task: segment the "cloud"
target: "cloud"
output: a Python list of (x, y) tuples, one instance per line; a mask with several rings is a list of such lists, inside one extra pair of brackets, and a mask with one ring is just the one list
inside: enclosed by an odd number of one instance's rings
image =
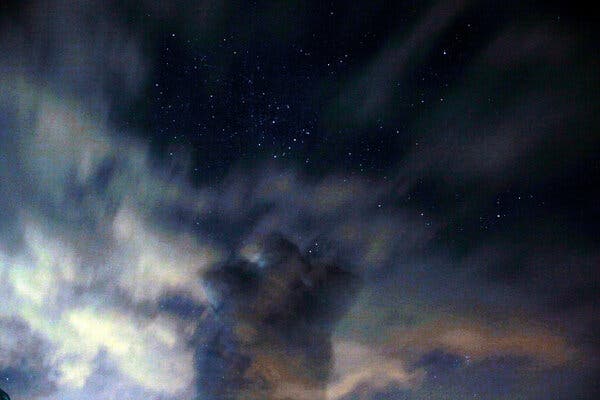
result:
[[(49, 239), (43, 236), (43, 228), (26, 226), (25, 236), (29, 257), (5, 258), (2, 267), (3, 275), (8, 277), (8, 288), (3, 297), (3, 315), (20, 317), (29, 323), (34, 331), (52, 345), (43, 350), (52, 359), (56, 370), (56, 383), (61, 387), (82, 388), (93, 371), (94, 359), (102, 351), (118, 363), (118, 369), (140, 386), (167, 393), (174, 393), (185, 389), (193, 381), (192, 354), (185, 344), (182, 324), (164, 317), (152, 318), (132, 315), (132, 310), (124, 309), (108, 297), (111, 292), (94, 290), (95, 294), (82, 290), (95, 279), (83, 271), (76, 251), (66, 243)], [(30, 357), (37, 356), (33, 352)]]
[(65, 315), (66, 324), (74, 331), (77, 341), (71, 344), (79, 343), (77, 358), (73, 363), (67, 363), (63, 371), (63, 383), (71, 386), (80, 387), (84, 385), (90, 372), (88, 368), (89, 359), (97, 356), (101, 348), (116, 362), (119, 370), (141, 386), (159, 392), (173, 394), (183, 390), (190, 385), (193, 379), (191, 351), (182, 343), (174, 323), (165, 318), (157, 318), (150, 321), (137, 321), (133, 317), (117, 313), (86, 309), (76, 309)]
[(101, 351), (94, 359), (92, 364), (93, 369), (84, 386), (80, 388), (76, 388), (62, 387), (52, 395), (46, 398), (54, 400), (67, 400), (109, 398), (120, 398), (124, 397), (132, 399), (157, 399), (174, 400), (184, 398), (191, 398), (194, 392), (188, 391), (174, 396), (166, 394), (164, 390), (154, 390), (140, 386), (138, 382), (121, 373), (118, 366), (118, 362), (114, 361), (107, 355), (105, 351)]
[[(114, 140), (100, 120), (74, 100), (58, 99), (49, 91), (25, 81), (18, 88), (5, 81), (4, 99), (16, 96), (20, 109), (10, 115), (17, 129), (12, 141), (1, 137), (5, 145), (2, 152), (16, 154), (18, 160), (10, 174), (15, 189), (7, 194), (15, 210), (13, 229), (5, 233), (0, 259), (2, 317), (24, 319), (34, 333), (50, 345), (43, 349), (23, 349), (31, 353), (22, 355), (34, 361), (41, 356), (51, 361), (53, 380), (44, 390), (52, 389), (58, 395), (93, 398), (98, 388), (89, 383), (97, 375), (97, 358), (103, 354), (129, 394), (143, 397), (150, 393), (178, 398), (188, 396), (194, 382), (193, 350), (187, 345), (195, 323), (182, 318), (158, 314), (159, 301), (167, 292), (184, 294), (199, 302), (205, 301), (205, 295), (197, 277), (199, 272), (219, 258), (219, 252), (208, 242), (203, 243), (189, 231), (173, 233), (149, 221), (154, 217), (147, 212), (155, 210), (171, 195), (174, 204), (189, 192), (172, 192), (172, 184), (151, 173), (144, 149), (134, 144)], [(20, 372), (19, 365), (8, 360), (2, 370), (9, 377)], [(24, 375), (16, 378), (36, 394), (39, 377), (28, 383), (23, 381)], [(6, 352), (14, 352), (19, 343), (7, 343)], [(40, 89), (35, 100), (29, 95)], [(10, 391), (19, 397), (20, 389)], [(157, 179), (155, 188), (148, 182)]]
[(387, 356), (380, 351), (356, 342), (344, 341), (336, 341), (334, 344), (335, 364), (333, 376), (327, 388), (327, 400), (345, 399), (351, 395), (361, 393), (380, 392), (391, 387), (395, 389), (412, 389), (418, 387), (422, 382), (425, 375), (425, 370), (412, 368), (402, 360)]
[[(589, 147), (597, 140), (589, 134), (588, 122), (595, 120), (585, 95), (592, 78), (594, 62), (590, 58), (573, 56), (573, 48), (585, 47), (585, 40), (568, 30), (561, 30), (542, 22), (527, 24), (511, 22), (492, 34), (490, 39), (469, 62), (454, 84), (434, 102), (429, 111), (416, 118), (411, 128), (416, 134), (418, 144), (402, 159), (407, 177), (415, 174), (437, 181), (454, 188), (474, 185), (494, 192), (499, 185), (514, 184), (533, 181), (542, 182), (552, 178), (553, 173), (590, 159)], [(539, 153), (562, 155), (548, 159)]]
[(332, 361), (332, 354), (330, 338), (336, 321), (343, 315), (357, 287), (356, 277), (336, 266), (311, 262), (301, 254), (297, 247), (280, 235), (267, 235), (257, 242), (250, 242), (240, 251), (245, 259), (215, 266), (204, 273), (203, 280), (213, 295), (209, 297), (220, 325), (218, 331), (198, 346), (199, 392), (211, 399), (217, 399), (226, 393), (233, 398), (254, 398), (273, 399), (302, 398), (325, 399), (325, 392)]
[(0, 374), (3, 378), (2, 387), (13, 395), (13, 398), (29, 398), (33, 399), (48, 395), (56, 390), (56, 379), (57, 371), (52, 359), (48, 355), (52, 348), (51, 344), (35, 333), (31, 329), (25, 321), (16, 317), (8, 318), (1, 317), (0, 322)]
[[(330, 107), (330, 117), (335, 120), (339, 119), (338, 115), (344, 115), (344, 123), (352, 123), (363, 124), (367, 122), (371, 122), (384, 112), (390, 112), (394, 89), (398, 88), (397, 82), (403, 82), (418, 63), (428, 56), (438, 38), (449, 26), (465, 7), (467, 2), (462, 0), (437, 1), (407, 34), (398, 34), (386, 43), (376, 56), (355, 81), (349, 83), (341, 95)], [(338, 112), (342, 109), (349, 112)]]
[(445, 318), (411, 328), (400, 330), (393, 334), (387, 346), (388, 350), (396, 354), (404, 354), (408, 358), (421, 356), (430, 352), (437, 350), (456, 355), (475, 362), (491, 358), (509, 357), (526, 358), (532, 361), (532, 365), (547, 368), (561, 366), (574, 361), (579, 357), (575, 348), (570, 345), (564, 337), (549, 330), (526, 322), (508, 322), (499, 327), (474, 320)]
[[(93, 116), (42, 90), (37, 103), (29, 103), (36, 86), (28, 83), (12, 94), (21, 99), (23, 110), (34, 114), (31, 134), (18, 136), (10, 146), (20, 158), (18, 180), (25, 200), (18, 202), (14, 231), (20, 245), (2, 254), (5, 314), (22, 318), (56, 350), (49, 351), (55, 361), (57, 393), (79, 393), (93, 398), (99, 387), (89, 385), (96, 378), (97, 358), (103, 354), (131, 397), (155, 393), (180, 399), (213, 376), (197, 367), (199, 355), (187, 346), (193, 331), (215, 332), (208, 321), (190, 321), (194, 314), (177, 314), (159, 307), (167, 296), (182, 296), (198, 306), (212, 298), (204, 275), (239, 247), (251, 268), (278, 262), (280, 256), (300, 269), (307, 263), (297, 250), (252, 244), (265, 233), (280, 229), (295, 241), (316, 266), (338, 259), (365, 277), (370, 290), (381, 291), (378, 279), (402, 277), (406, 298), (399, 300), (388, 290), (390, 307), (432, 299), (456, 301), (443, 278), (447, 272), (434, 264), (430, 270), (414, 267), (430, 260), (414, 258), (423, 249), (427, 249), (445, 223), (429, 217), (426, 221), (416, 210), (391, 205), (408, 190), (385, 181), (332, 174), (316, 180), (295, 171), (264, 167), (233, 173), (218, 186), (195, 188), (152, 167), (145, 147), (134, 141), (119, 140)], [(381, 357), (377, 346), (359, 347), (346, 353), (327, 348), (330, 336), (314, 336), (307, 327), (298, 330), (298, 334), (316, 340), (290, 355), (285, 341), (279, 339), (280, 332), (256, 327), (257, 321), (251, 318), (243, 323), (225, 322), (228, 330), (221, 343), (204, 344), (220, 350), (234, 344), (233, 358), (224, 358), (245, 373), (226, 372), (245, 381), (278, 381), (270, 390), (274, 398), (304, 394), (342, 398), (358, 391), (381, 391), (389, 387), (416, 388), (427, 375), (426, 370), (415, 370), (411, 359)], [(453, 328), (425, 328), (398, 341), (397, 346), (422, 354), (437, 349), (468, 354), (476, 361), (502, 354), (521, 355), (548, 366), (562, 365), (573, 352), (560, 335), (541, 332), (517, 335), (517, 329), (496, 332), (490, 327), (466, 324)], [(291, 312), (285, 296), (266, 290), (259, 312)], [(310, 369), (311, 362), (301, 360), (310, 345), (321, 349), (323, 376), (301, 375)], [(453, 284), (465, 283), (478, 290), (468, 271), (451, 275)], [(447, 287), (435, 293), (414, 291), (418, 284)], [(264, 336), (264, 343), (247, 347), (243, 340), (252, 341), (258, 331)], [(184, 215), (184, 223), (169, 224), (173, 209)], [(538, 336), (557, 347), (555, 353), (534, 342)], [(366, 303), (364, 311), (380, 322), (377, 309)], [(353, 328), (365, 323), (351, 314), (349, 323)], [(389, 327), (382, 323), (379, 328), (384, 337)], [(362, 356), (345, 358), (354, 351)], [(327, 372), (335, 371), (328, 383)], [(231, 297), (242, 304), (244, 298)], [(157, 357), (169, 363), (156, 363)]]
[(119, 285), (137, 301), (156, 301), (165, 291), (175, 291), (186, 294), (201, 303), (206, 301), (204, 290), (198, 279), (189, 279), (196, 276), (210, 265), (219, 260), (220, 256), (217, 250), (207, 246), (202, 248), (191, 235), (179, 234), (172, 235), (155, 231), (150, 226), (144, 225), (144, 221), (132, 210), (124, 206), (117, 213), (113, 222), (114, 237), (123, 244), (125, 255), (134, 265), (124, 270), (119, 279)]

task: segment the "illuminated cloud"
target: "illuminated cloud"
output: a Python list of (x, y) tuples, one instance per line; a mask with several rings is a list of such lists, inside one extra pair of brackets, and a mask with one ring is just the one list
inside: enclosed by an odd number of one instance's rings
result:
[(335, 360), (334, 375), (327, 389), (329, 400), (343, 399), (352, 394), (368, 393), (372, 391), (382, 391), (389, 388), (412, 389), (420, 385), (425, 375), (424, 370), (411, 368), (404, 361), (387, 356), (379, 350), (373, 349), (366, 345), (354, 342), (344, 341), (337, 341), (334, 346)]
[(563, 365), (576, 359), (577, 353), (564, 337), (549, 330), (524, 321), (519, 323), (513, 322), (505, 322), (502, 327), (494, 327), (480, 321), (441, 319), (394, 333), (387, 348), (395, 354), (405, 354), (405, 357), (414, 357), (438, 350), (459, 356), (474, 362), (496, 357), (524, 357), (529, 359), (533, 362), (532, 366), (538, 366), (544, 368), (550, 368)]
[[(21, 114), (32, 113), (32, 124), (24, 123), (21, 129), (32, 128), (30, 134), (21, 133), (6, 149), (23, 156), (20, 165), (22, 192), (28, 194), (28, 200), (18, 204), (14, 219), (18, 239), (14, 248), (4, 247), (0, 255), (0, 273), (3, 278), (0, 300), (3, 305), (0, 317), (22, 321), (49, 346), (42, 348), (24, 348), (32, 362), (43, 357), (52, 366), (40, 371), (39, 384), (31, 381), (30, 396), (40, 393), (93, 398), (100, 388), (92, 384), (98, 373), (98, 359), (103, 356), (111, 366), (112, 373), (125, 383), (120, 389), (144, 397), (150, 393), (178, 398), (188, 396), (195, 378), (193, 350), (187, 345), (196, 323), (172, 316), (155, 315), (159, 300), (167, 293), (182, 293), (202, 303), (206, 299), (198, 276), (201, 271), (220, 257), (210, 243), (202, 243), (190, 233), (172, 233), (148, 222), (151, 218), (147, 212), (167, 198), (170, 184), (149, 173), (144, 148), (128, 143), (119, 144), (107, 136), (101, 122), (76, 104), (54, 98), (50, 92), (24, 81), (16, 92), (4, 92), (21, 98)], [(19, 343), (3, 342), (3, 351), (9, 354), (19, 347)], [(4, 359), (2, 370), (18, 372), (10, 359)], [(186, 195), (170, 192), (174, 203)], [(156, 189), (149, 190), (150, 181), (156, 182)], [(35, 102), (30, 95), (34, 90), (38, 93)], [(119, 154), (124, 147), (130, 150), (126, 155)], [(149, 310), (143, 314), (138, 311), (140, 307)], [(11, 193), (15, 201), (20, 193)]]
[(186, 389), (193, 381), (192, 353), (185, 345), (184, 324), (165, 318), (151, 318), (132, 315), (130, 311), (123, 310), (109, 297), (110, 293), (97, 293), (93, 298), (79, 293), (81, 288), (88, 286), (95, 277), (83, 270), (74, 250), (68, 243), (45, 236), (43, 229), (27, 224), (25, 228), (26, 252), (30, 257), (4, 257), (2, 273), (8, 276), (9, 287), (3, 296), (3, 315), (23, 318), (35, 332), (51, 344), (49, 355), (56, 369), (56, 381), (61, 387), (82, 388), (94, 369), (94, 361), (102, 350), (117, 363), (118, 370), (142, 387), (155, 391), (173, 394)]

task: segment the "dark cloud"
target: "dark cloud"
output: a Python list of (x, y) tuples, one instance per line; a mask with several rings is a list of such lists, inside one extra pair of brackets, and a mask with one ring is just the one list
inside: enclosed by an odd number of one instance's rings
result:
[(24, 398), (35, 399), (50, 395), (56, 391), (56, 385), (57, 371), (49, 355), (52, 345), (34, 333), (25, 321), (14, 318), (0, 318), (0, 375), (2, 379), (1, 385), (15, 399)]
[(255, 243), (247, 245), (243, 252), (247, 259), (228, 263), (206, 271), (203, 278), (209, 288), (209, 298), (214, 308), (215, 318), (220, 327), (215, 336), (207, 338), (197, 349), (199, 374), (198, 389), (212, 400), (224, 397), (233, 398), (279, 399), (290, 398), (325, 399), (328, 380), (332, 364), (332, 346), (330, 338), (336, 321), (341, 318), (358, 286), (357, 278), (337, 266), (312, 263), (303, 257), (296, 246), (280, 235), (272, 234)]

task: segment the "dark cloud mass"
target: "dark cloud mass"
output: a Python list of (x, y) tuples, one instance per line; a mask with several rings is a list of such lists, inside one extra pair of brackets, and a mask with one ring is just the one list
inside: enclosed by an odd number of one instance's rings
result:
[(600, 172), (598, 31), (593, 13), (580, 1), (288, 1), (284, 2), (178, 1), (0, 1), (0, 387), (15, 400), (82, 400), (118, 398), (134, 400), (296, 400), (455, 399), (524, 400), (597, 398), (600, 260), (598, 231)]
[(207, 338), (198, 349), (200, 376), (198, 383), (199, 392), (207, 394), (209, 399), (231, 398), (262, 399), (308, 398), (316, 400), (326, 398), (326, 388), (332, 363), (332, 346), (330, 338), (335, 323), (343, 314), (358, 284), (357, 279), (339, 267), (311, 263), (302, 257), (294, 245), (279, 235), (270, 235), (244, 249), (249, 260), (233, 261), (206, 271), (204, 279), (209, 289), (209, 298), (214, 310), (214, 318), (221, 326), (215, 336)]
[(56, 372), (51, 360), (48, 356), (51, 352), (51, 346), (45, 341), (33, 333), (27, 323), (21, 320), (2, 318), (0, 322), (2, 332), (0, 337), (2, 348), (6, 349), (0, 358), (0, 373), (4, 379), (2, 386), (14, 396), (35, 397), (52, 392), (55, 388), (54, 377)]

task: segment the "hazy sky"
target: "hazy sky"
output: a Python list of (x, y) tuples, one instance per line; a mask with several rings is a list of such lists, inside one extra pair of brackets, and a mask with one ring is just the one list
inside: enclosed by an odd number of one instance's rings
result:
[(597, 398), (600, 261), (598, 226), (600, 211), (598, 34), (593, 13), (577, 1), (270, 1), (103, 1), (33, 0), (0, 3), (0, 386), (15, 400), (125, 399), (130, 400), (369, 400), (395, 399), (569, 400)]

